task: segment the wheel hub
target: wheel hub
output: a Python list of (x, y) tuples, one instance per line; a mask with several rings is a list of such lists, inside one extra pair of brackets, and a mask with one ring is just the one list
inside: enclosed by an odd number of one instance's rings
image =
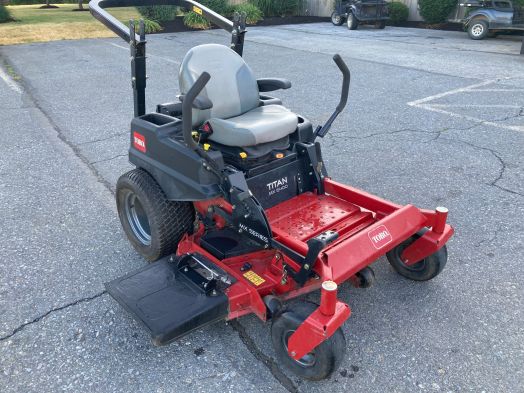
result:
[(125, 202), (125, 207), (126, 217), (131, 228), (134, 234), (141, 243), (147, 246), (151, 244), (151, 232), (148, 217), (142, 204), (135, 193), (130, 192), (126, 195)]
[[(315, 352), (313, 351), (309, 353), (297, 360), (296, 359), (292, 359), (301, 366), (307, 368), (305, 367), (310, 367), (314, 366), (316, 362), (316, 359)], [(289, 330), (282, 336), (283, 338), (283, 344), (287, 353), (288, 350), (288, 343), (289, 337), (296, 331), (294, 330)]]
[(473, 35), (478, 37), (479, 36), (484, 32), (484, 28), (481, 24), (477, 24), (472, 27), (472, 33)]

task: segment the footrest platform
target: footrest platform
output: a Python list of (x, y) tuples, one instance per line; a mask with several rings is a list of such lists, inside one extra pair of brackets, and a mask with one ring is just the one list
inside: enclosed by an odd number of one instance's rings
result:
[(211, 291), (207, 289), (211, 283), (204, 278), (196, 283), (194, 277), (198, 273), (190, 267), (188, 263), (179, 263), (179, 258), (172, 262), (167, 258), (146, 266), (117, 279), (105, 284), (108, 293), (124, 307), (137, 320), (142, 323), (149, 332), (155, 345), (164, 345), (194, 330), (211, 323), (225, 319), (228, 313), (228, 297), (217, 287)]

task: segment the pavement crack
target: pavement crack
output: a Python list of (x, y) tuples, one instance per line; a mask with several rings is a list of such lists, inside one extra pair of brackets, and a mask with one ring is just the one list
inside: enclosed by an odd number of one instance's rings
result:
[(129, 131), (125, 131), (125, 132), (116, 133), (106, 137), (96, 139), (83, 142), (77, 144), (78, 146), (82, 146), (95, 143), (100, 142), (106, 141), (123, 135), (128, 135), (129, 133)]
[[(504, 122), (510, 120), (518, 118), (524, 116), (524, 106), (521, 106), (518, 112), (514, 114), (508, 115), (501, 118), (490, 120), (486, 120), (485, 122)], [(484, 121), (480, 123), (482, 124)]]
[(37, 97), (33, 94), (34, 89), (26, 79), (23, 78), (19, 83), (22, 89), (23, 98), (30, 103), (32, 107), (38, 110), (56, 133), (59, 140), (70, 148), (75, 156), (84, 164), (85, 164), (98, 181), (114, 195), (115, 191), (111, 183), (105, 179), (81, 151), (79, 145), (76, 145), (66, 137), (62, 130), (44, 108)]
[(94, 295), (89, 297), (85, 297), (58, 307), (53, 308), (50, 310), (40, 315), (28, 322), (23, 323), (17, 327), (10, 333), (0, 338), (0, 342), (4, 341), (12, 337), (16, 334), (23, 330), (28, 326), (39, 322), (51, 314), (55, 312), (63, 310), (77, 305), (83, 303), (89, 302), (93, 300), (98, 298), (107, 293), (106, 290), (104, 290)]
[(502, 227), (499, 225), (494, 232), (490, 237), (479, 241), (478, 243), (477, 241), (476, 247), (478, 248), (485, 244), (490, 244), (496, 240), (499, 234), (502, 230)]
[(481, 146), (476, 145), (470, 142), (459, 140), (445, 138), (446, 141), (452, 142), (456, 142), (464, 144), (476, 149), (488, 152), (499, 162), (500, 168), (496, 177), (491, 181), (485, 184), (497, 188), (505, 192), (520, 196), (524, 196), (524, 194), (519, 192), (502, 186), (497, 183), (503, 179), (505, 172), (507, 168), (507, 164), (501, 156), (500, 153), (493, 149)]
[(340, 131), (331, 131), (327, 136), (326, 143), (326, 147), (333, 147), (341, 140), (351, 139), (354, 140), (362, 140), (377, 137), (402, 133), (407, 133), (430, 134), (437, 134), (435, 138), (430, 139), (428, 142), (436, 139), (440, 136), (439, 133), (442, 131), (429, 131), (417, 129), (407, 128), (402, 129), (389, 131), (378, 132), (370, 134), (359, 136), (357, 135), (349, 136)]
[(249, 336), (244, 327), (238, 321), (234, 320), (229, 322), (231, 326), (238, 334), (241, 340), (254, 357), (265, 365), (276, 380), (288, 391), (292, 393), (297, 393), (299, 392), (298, 388), (289, 377), (286, 376), (284, 372), (280, 369), (274, 359), (263, 353), (256, 345), (253, 339)]
[(108, 158), (96, 161), (93, 161), (89, 163), (92, 164), (92, 165), (104, 162), (107, 162), (117, 158), (123, 157), (127, 157), (129, 155), (127, 154), (121, 154)]

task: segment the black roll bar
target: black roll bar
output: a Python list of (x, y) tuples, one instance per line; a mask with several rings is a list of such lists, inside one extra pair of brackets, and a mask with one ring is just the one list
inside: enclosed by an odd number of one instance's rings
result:
[[(129, 28), (107, 12), (104, 8), (148, 6), (159, 5), (170, 5), (179, 6), (189, 11), (193, 11), (202, 16), (214, 24), (232, 34), (232, 48), (242, 56), (243, 33), (245, 32), (245, 23), (241, 24), (239, 19), (237, 23), (226, 18), (212, 10), (193, 0), (90, 0), (89, 5), (90, 11), (93, 16), (129, 44), (131, 40)], [(136, 36), (137, 42), (140, 37)]]
[(126, 42), (130, 44), (132, 83), (134, 99), (134, 117), (145, 115), (146, 61), (146, 53), (145, 48), (146, 44), (144, 22), (140, 19), (138, 35), (136, 34), (134, 20), (130, 21), (128, 28), (103, 8), (115, 7), (130, 7), (160, 5), (170, 5), (179, 6), (187, 10), (195, 12), (219, 27), (231, 33), (231, 41), (230, 48), (241, 56), (243, 52), (244, 36), (246, 31), (245, 20), (245, 15), (235, 14), (233, 22), (210, 9), (193, 0), (90, 0), (89, 5), (91, 14), (98, 20)]

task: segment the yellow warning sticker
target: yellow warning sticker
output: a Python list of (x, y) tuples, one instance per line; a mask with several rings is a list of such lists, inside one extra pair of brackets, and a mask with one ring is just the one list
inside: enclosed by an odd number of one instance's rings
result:
[(193, 11), (198, 14), (201, 15), (202, 15), (202, 9), (196, 6), (193, 6)]
[(253, 271), (251, 270), (244, 273), (243, 276), (256, 286), (259, 286), (265, 282), (265, 280)]

